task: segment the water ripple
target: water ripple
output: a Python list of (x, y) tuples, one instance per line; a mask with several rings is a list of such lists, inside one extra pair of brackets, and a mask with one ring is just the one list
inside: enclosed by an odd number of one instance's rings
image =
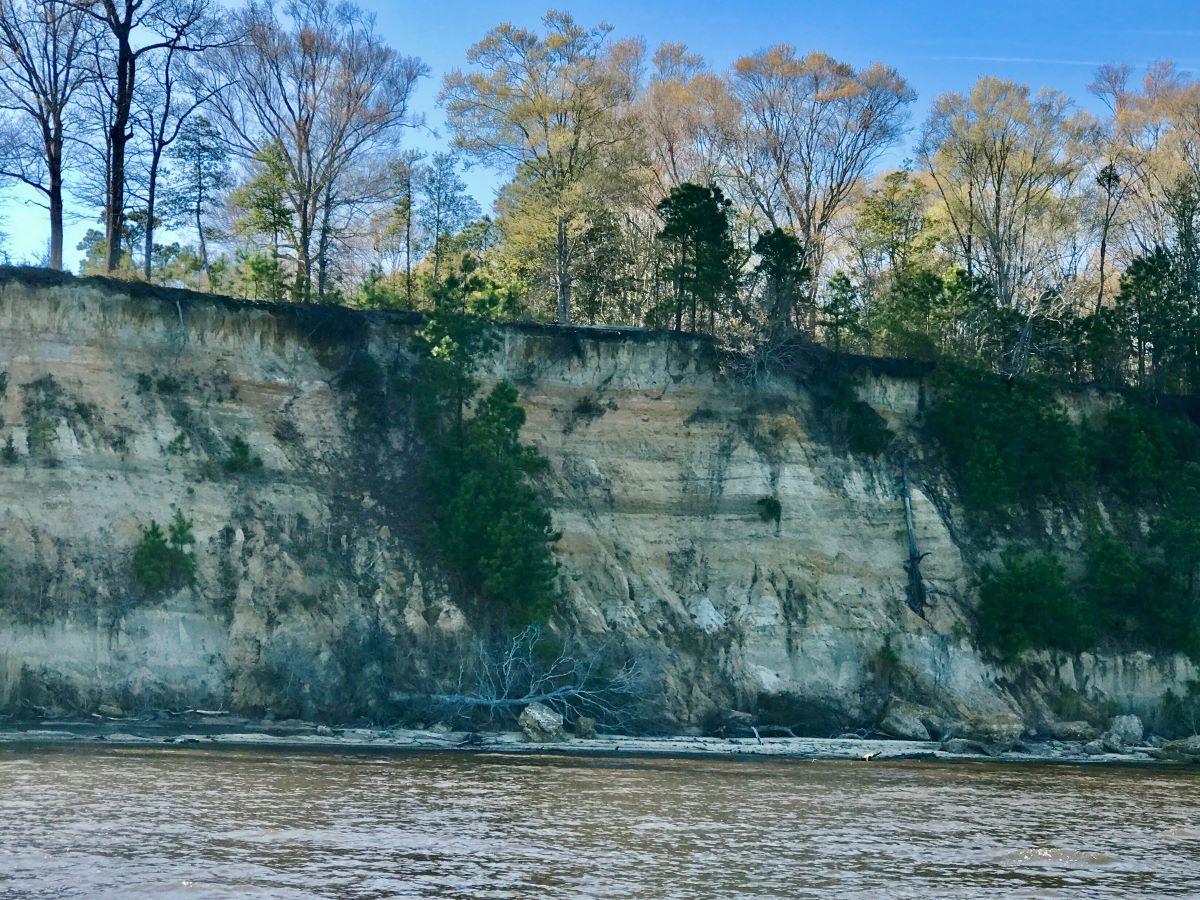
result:
[(68, 750), (0, 750), (0, 897), (307, 898), (634, 898), (953, 897), (1200, 896), (1200, 776), (1189, 770), (978, 765), (567, 759), (437, 755), (387, 756), (77, 748)]

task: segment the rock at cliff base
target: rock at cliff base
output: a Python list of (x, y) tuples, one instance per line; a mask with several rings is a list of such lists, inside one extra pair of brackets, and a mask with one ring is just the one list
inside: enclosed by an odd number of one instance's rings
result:
[(566, 736), (563, 725), (563, 716), (543, 704), (535, 702), (526, 707), (518, 719), (518, 723), (528, 741), (537, 743), (556, 742), (564, 740)]
[(1099, 742), (1103, 747), (1106, 752), (1114, 754), (1120, 754), (1124, 753), (1126, 748), (1124, 744), (1115, 739), (1112, 735), (1106, 733), (1100, 737)]
[(578, 716), (574, 724), (574, 733), (576, 738), (583, 739), (592, 739), (596, 737), (596, 719), (585, 716)]
[(922, 720), (925, 710), (912, 704), (901, 702), (891, 703), (887, 714), (879, 725), (879, 730), (888, 735), (903, 740), (921, 741), (926, 742), (931, 739), (929, 732)]
[(987, 745), (1005, 745), (1010, 746), (1018, 740), (1024, 730), (1023, 722), (1015, 713), (1005, 713), (975, 717), (968, 720), (961, 735)]
[(97, 713), (102, 716), (109, 718), (124, 718), (125, 714), (121, 708), (111, 704), (101, 704), (97, 709)]
[(940, 748), (945, 752), (960, 755), (985, 755), (991, 757), (998, 757), (1013, 749), (1013, 745), (1006, 743), (988, 743), (975, 740), (959, 738), (952, 738), (943, 741)]
[(1188, 738), (1166, 742), (1162, 747), (1151, 751), (1151, 755), (1160, 759), (1182, 762), (1200, 763), (1200, 734)]
[(960, 738), (953, 738), (942, 742), (942, 750), (948, 753), (959, 755), (976, 755), (985, 753), (985, 749), (979, 742)]
[(930, 711), (920, 717), (932, 740), (943, 741), (957, 737), (964, 732), (966, 725), (961, 719), (947, 718)]
[(1102, 738), (1106, 746), (1119, 748), (1111, 752), (1122, 752), (1126, 747), (1139, 745), (1142, 740), (1144, 732), (1143, 725), (1140, 719), (1134, 715), (1121, 715), (1113, 718), (1110, 722), (1108, 730)]
[(1054, 721), (1046, 728), (1050, 736), (1059, 741), (1080, 742), (1089, 742), (1095, 740), (1098, 736), (1096, 728), (1086, 721)]
[(754, 716), (749, 713), (732, 709), (726, 709), (721, 715), (721, 732), (748, 732), (754, 724)]
[(1110, 751), (1105, 746), (1101, 740), (1094, 740), (1084, 744), (1081, 749), (1084, 754), (1091, 756), (1097, 756), (1104, 755)]

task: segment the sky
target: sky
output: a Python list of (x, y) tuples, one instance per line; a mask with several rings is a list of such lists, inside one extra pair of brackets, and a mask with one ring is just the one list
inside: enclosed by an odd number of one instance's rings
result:
[[(642, 36), (650, 49), (663, 41), (682, 42), (705, 57), (714, 71), (725, 70), (736, 58), (777, 43), (791, 43), (800, 51), (821, 50), (858, 67), (877, 60), (896, 67), (918, 94), (910, 123), (910, 138), (919, 126), (933, 97), (948, 91), (967, 91), (979, 76), (989, 74), (1064, 91), (1082, 108), (1099, 111), (1086, 89), (1097, 67), (1108, 62), (1128, 63), (1139, 70), (1155, 60), (1170, 59), (1200, 78), (1200, 2), (1196, 0), (1140, 0), (1136, 2), (1057, 0), (927, 0), (923, 2), (868, 2), (864, 0), (761, 0), (757, 2), (707, 4), (699, 0), (561, 0), (555, 7), (570, 11), (582, 25), (606, 22), (615, 27), (614, 38)], [(444, 73), (465, 65), (466, 50), (500, 20), (535, 27), (548, 6), (546, 0), (399, 2), (358, 0), (376, 15), (379, 31), (402, 53), (419, 56), (431, 70), (414, 97), (414, 112), (424, 117), (425, 126), (404, 132), (401, 144), (427, 150), (442, 148), (449, 140), (435, 99)], [(23, 202), (21, 193), (7, 188), (0, 195), (0, 229), (6, 236), (5, 248), (14, 260), (35, 260), (44, 253), (47, 230), (45, 211)], [(478, 168), (466, 174), (468, 184), (483, 208), (490, 208), (500, 177)], [(67, 264), (78, 264), (76, 245), (95, 218), (79, 209), (67, 231)], [(888, 157), (893, 165), (908, 155), (902, 146)]]

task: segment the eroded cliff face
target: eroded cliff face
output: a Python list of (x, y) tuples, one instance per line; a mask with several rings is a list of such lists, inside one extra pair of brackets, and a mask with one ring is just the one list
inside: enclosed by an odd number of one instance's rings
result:
[[(422, 552), (416, 445), (406, 415), (413, 319), (332, 309), (272, 308), (195, 295), (7, 271), (0, 278), (0, 369), (6, 373), (0, 442), (13, 438), (0, 469), (4, 577), (0, 605), (0, 708), (15, 713), (33, 706), (80, 712), (108, 702), (129, 709), (208, 707), (343, 721), (400, 717), (392, 697), (431, 682), (475, 635), (471, 609), (454, 603), (444, 575)], [(734, 709), (817, 733), (876, 724), (896, 698), (921, 704), (980, 733), (1043, 729), (1056, 717), (1127, 711), (1155, 720), (1168, 689), (1181, 694), (1196, 671), (1184, 658), (1128, 654), (1045, 655), (1012, 668), (995, 665), (973, 642), (974, 579), (1001, 544), (971, 530), (919, 429), (923, 378), (865, 361), (854, 365), (857, 391), (910, 449), (914, 522), (930, 601), (923, 617), (906, 604), (906, 530), (897, 461), (849, 454), (822, 434), (813, 386), (828, 375), (818, 354), (795, 375), (747, 387), (724, 377), (706, 341), (635, 332), (507, 327), (487, 374), (516, 382), (528, 415), (526, 438), (549, 457), (551, 494), (565, 596), (553, 630), (640, 658), (652, 673), (657, 728), (696, 727)], [(130, 578), (130, 556), (144, 524), (167, 521), (177, 508), (196, 523), (198, 570), (195, 586), (164, 597), (145, 594)], [(237, 436), (263, 459), (261, 471), (230, 474), (222, 464)], [(1078, 541), (1079, 522), (1054, 525), (1065, 553)], [(758, 500), (777, 497), (781, 520), (763, 521)]]

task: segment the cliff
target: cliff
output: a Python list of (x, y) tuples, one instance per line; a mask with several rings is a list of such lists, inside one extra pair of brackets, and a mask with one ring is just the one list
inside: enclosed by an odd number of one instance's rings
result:
[[(445, 675), (447, 657), (466, 650), (476, 621), (422, 549), (423, 510), (414, 472), (421, 453), (408, 422), (413, 316), (264, 304), (23, 270), (0, 273), (0, 370), (4, 370), (0, 464), (0, 710), (16, 714), (34, 707), (81, 713), (108, 702), (129, 710), (202, 707), (343, 721), (387, 721), (406, 714), (392, 699)], [(870, 359), (839, 360), (813, 349), (792, 372), (749, 387), (723, 376), (714, 348), (703, 339), (634, 331), (506, 325), (487, 377), (512, 379), (527, 411), (526, 439), (546, 454), (565, 598), (551, 625), (556, 633), (637, 656), (653, 674), (653, 728), (709, 726), (733, 709), (814, 733), (875, 725), (899, 699), (981, 737), (1048, 730), (1056, 720), (1132, 712), (1156, 722), (1168, 691), (1181, 695), (1197, 671), (1185, 658), (1133, 653), (1040, 654), (1011, 667), (991, 661), (975, 640), (976, 576), (1003, 544), (970, 526), (920, 426), (926, 374), (918, 367)], [(897, 456), (851, 454), (829, 435), (821, 412), (831, 377), (845, 378), (910, 450), (914, 525), (929, 599), (922, 616), (907, 604), (907, 537)], [(144, 525), (167, 522), (177, 509), (194, 522), (198, 571), (194, 586), (161, 597), (139, 588), (130, 577), (130, 558)], [(239, 473), (222, 464), (240, 437), (263, 464)], [(1065, 554), (1077, 546), (1081, 525), (1066, 516), (1053, 527)], [(779, 521), (760, 516), (764, 496), (779, 500)]]

